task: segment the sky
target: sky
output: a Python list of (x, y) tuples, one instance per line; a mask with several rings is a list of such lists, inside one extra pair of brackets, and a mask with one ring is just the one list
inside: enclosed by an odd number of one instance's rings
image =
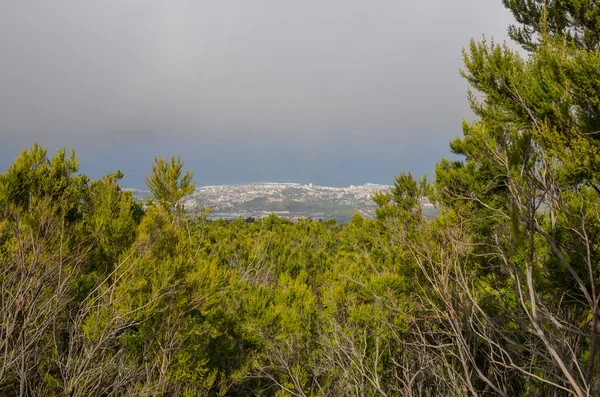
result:
[(81, 171), (95, 179), (119, 169), (125, 173), (124, 186), (142, 188), (155, 155), (180, 155), (187, 169), (194, 171), (197, 186), (265, 181), (310, 183), (337, 186), (367, 183), (391, 184), (396, 174), (409, 171), (416, 175), (431, 173), (437, 160), (449, 156), (448, 141), (461, 134), (461, 120), (472, 118), (466, 99), (467, 84), (461, 79), (462, 51), (472, 38), (492, 37), (501, 43), (513, 18), (498, 0), (210, 0), (0, 0), (0, 174), (21, 151), (36, 141), (54, 151), (60, 147), (73, 147), (80, 158)]

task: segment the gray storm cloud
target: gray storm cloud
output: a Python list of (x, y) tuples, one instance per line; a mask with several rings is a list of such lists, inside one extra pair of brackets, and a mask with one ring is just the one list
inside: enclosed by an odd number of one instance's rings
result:
[(397, 133), (433, 123), (443, 125), (465, 112), (464, 85), (456, 74), (460, 64), (460, 51), (474, 35), (504, 33), (509, 19), (496, 0), (430, 1), (337, 0), (313, 1), (208, 1), (60, 0), (46, 1), (4, 2), (0, 16), (1, 83), (0, 108), (3, 138), (19, 135), (74, 133), (78, 134), (129, 133), (166, 129), (191, 133), (213, 130), (231, 133), (277, 134), (301, 131), (308, 136), (328, 130), (343, 134), (363, 131)]
[(493, 36), (503, 41), (511, 17), (498, 0), (305, 0), (299, 1), (257, 0), (249, 1), (155, 0), (34, 0), (28, 1), (3, 1), (0, 7), (0, 143), (28, 146), (35, 140), (58, 145), (128, 142), (137, 139), (164, 141), (176, 138), (193, 142), (227, 143), (252, 140), (273, 139), (309, 146), (346, 139), (357, 147), (374, 139), (426, 143), (434, 138), (446, 141), (459, 132), (460, 119), (469, 115), (465, 95), (466, 85), (457, 74), (461, 64), (461, 50), (472, 37)]

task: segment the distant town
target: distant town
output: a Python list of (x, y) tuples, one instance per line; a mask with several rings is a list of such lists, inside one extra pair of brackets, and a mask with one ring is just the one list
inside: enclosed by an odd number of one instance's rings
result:
[[(206, 208), (210, 209), (208, 215), (209, 219), (261, 218), (273, 213), (278, 216), (294, 220), (302, 218), (319, 219), (334, 219), (339, 223), (344, 223), (349, 221), (354, 213), (360, 213), (363, 217), (372, 218), (375, 214), (375, 204), (371, 198), (375, 193), (388, 190), (389, 186), (373, 184), (345, 187), (332, 187), (309, 184), (283, 183), (255, 183), (240, 185), (205, 186), (196, 189), (194, 193), (186, 197), (184, 203), (186, 210), (190, 213), (199, 213)], [(126, 189), (133, 192), (133, 197), (140, 202), (144, 202), (151, 197), (149, 192), (132, 189)], [(436, 211), (427, 199), (423, 198), (422, 203), (426, 215), (433, 215)]]

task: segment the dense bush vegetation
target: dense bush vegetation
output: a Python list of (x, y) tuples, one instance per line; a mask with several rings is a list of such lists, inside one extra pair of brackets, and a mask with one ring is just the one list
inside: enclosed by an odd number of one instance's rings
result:
[[(512, 34), (528, 51), (528, 58), (495, 43), (474, 41), (466, 52), (464, 77), (479, 94), (469, 96), (477, 120), (463, 125), (464, 136), (451, 142), (452, 151), (465, 157), (463, 161), (440, 160), (433, 183), (400, 174), (389, 193), (376, 195), (377, 219), (364, 219), (357, 214), (348, 224), (303, 220), (294, 223), (273, 216), (257, 220), (209, 221), (205, 215), (187, 217), (179, 200), (195, 187), (181, 160), (157, 158), (147, 181), (155, 200), (143, 210), (117, 183), (123, 174), (116, 172), (94, 182), (79, 173), (76, 155), (61, 149), (52, 157), (38, 144), (23, 152), (0, 178), (0, 395), (126, 396), (226, 396), (244, 395), (343, 396), (600, 396), (600, 246), (600, 59), (597, 36), (600, 11), (593, 1), (549, 1), (505, 1), (523, 26), (512, 28)], [(422, 214), (419, 199), (425, 195), (439, 207), (440, 215), (429, 222)]]

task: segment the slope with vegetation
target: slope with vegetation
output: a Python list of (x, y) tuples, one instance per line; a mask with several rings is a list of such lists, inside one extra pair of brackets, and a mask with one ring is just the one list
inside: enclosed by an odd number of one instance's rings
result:
[[(600, 396), (600, 246), (600, 54), (598, 48), (600, 9), (592, 0), (504, 0), (519, 24), (509, 32), (528, 52), (527, 58), (495, 42), (472, 42), (465, 54), (464, 77), (479, 94), (468, 97), (478, 120), (463, 125), (464, 136), (451, 142), (452, 151), (465, 157), (462, 161), (440, 160), (433, 184), (402, 173), (389, 193), (376, 194), (376, 220), (355, 215), (348, 224), (303, 220), (294, 223), (272, 216), (254, 222), (209, 220), (203, 215), (187, 217), (180, 200), (195, 187), (179, 159), (157, 158), (147, 181), (155, 200), (145, 211), (117, 183), (123, 174), (117, 172), (94, 182), (78, 172), (77, 157), (61, 149), (52, 158), (38, 144), (23, 152), (0, 178), (0, 395), (93, 396), (237, 396), (254, 395), (265, 396)], [(439, 207), (440, 215), (426, 221), (418, 201), (424, 194)]]

